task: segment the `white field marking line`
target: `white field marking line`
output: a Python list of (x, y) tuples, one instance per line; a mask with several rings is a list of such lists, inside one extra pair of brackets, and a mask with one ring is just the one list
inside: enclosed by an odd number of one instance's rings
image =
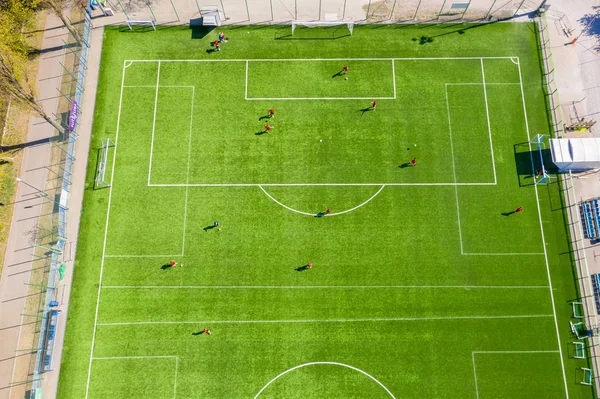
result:
[(264, 98), (246, 98), (247, 101), (292, 101), (299, 100), (297, 101), (312, 100), (318, 101), (327, 100), (333, 100), (337, 101), (348, 100), (394, 100), (396, 97), (290, 97), (266, 97)]
[(469, 256), (532, 256), (536, 255), (537, 256), (544, 255), (544, 253), (542, 252), (532, 252), (528, 253), (524, 252), (519, 253), (518, 252), (514, 253), (463, 253), (460, 255)]
[(295, 209), (287, 206), (274, 198), (261, 186), (258, 187), (272, 200), (279, 205), (290, 211), (304, 215), (313, 217), (321, 215), (321, 217), (329, 217), (333, 216), (340, 215), (351, 212), (365, 205), (377, 196), (383, 189), (386, 185), (382, 185), (380, 189), (372, 196), (368, 199), (362, 203), (350, 209), (339, 212), (327, 214), (319, 214), (321, 213), (314, 214), (301, 211)]
[[(554, 318), (555, 326), (557, 337), (558, 351), (559, 349), (566, 399), (570, 398), (569, 397), (568, 387), (562, 350), (559, 329), (556, 313), (556, 309), (549, 265), (545, 241), (542, 218), (537, 185), (534, 185), (534, 189), (536, 200), (540, 228), (541, 232), (542, 244), (546, 266), (549, 289)], [(530, 141), (531, 141), (524, 94), (522, 76), (520, 64), (516, 64), (518, 65), (522, 103), (524, 114), (525, 124), (529, 147), (531, 164), (533, 169), (534, 164), (531, 145)]]
[(335, 362), (328, 362), (325, 361), (321, 362), (311, 362), (299, 365), (291, 368), (281, 373), (267, 383), (254, 397), (255, 399), (270, 385), (278, 379), (284, 375), (297, 369), (313, 365), (333, 365), (345, 367), (351, 369), (360, 373), (366, 376), (375, 382), (380, 386), (388, 393), (391, 398), (396, 399), (394, 395), (390, 392), (388, 388), (383, 385), (382, 383), (372, 376), (364, 371), (352, 366), (346, 364)]
[(395, 61), (396, 60), (392, 59), (392, 68), (393, 86), (393, 98), (396, 99), (397, 97), (397, 92), (395, 74)]
[(492, 161), (493, 170), (494, 178), (494, 182), (497, 183), (497, 175), (496, 171), (494, 154), (492, 138), (489, 110), (487, 93), (486, 84), (485, 78), (484, 63), (483, 59), (481, 59), (481, 68), (483, 88), (485, 104), (486, 111), (487, 125), (489, 137), (490, 145), (490, 149)]
[(94, 357), (93, 360), (119, 360), (142, 359), (175, 359), (175, 365), (174, 386), (174, 394), (173, 398), (175, 399), (177, 395), (177, 381), (179, 356), (118, 356), (116, 357)]
[[(445, 182), (443, 183), (198, 183), (186, 184), (191, 187), (253, 187), (257, 186), (268, 187), (300, 187), (304, 186), (308, 187), (313, 186), (492, 186), (497, 184), (489, 182), (477, 183), (459, 183)], [(149, 187), (182, 187), (187, 185), (183, 183), (169, 183), (165, 184), (150, 184)]]
[(538, 318), (552, 318), (553, 314), (540, 314), (538, 315), (509, 315), (487, 316), (446, 316), (414, 318), (402, 317), (372, 318), (338, 319), (303, 319), (281, 320), (210, 320), (188, 321), (149, 321), (127, 322), (106, 322), (96, 324), (99, 326), (117, 326), (140, 325), (163, 325), (210, 324), (268, 324), (291, 323), (344, 323), (367, 322), (415, 321), (432, 321), (455, 320), (488, 319), (515, 319)]
[(518, 57), (510, 57), (511, 62), (516, 65), (520, 65), (520, 62)]
[[(518, 81), (513, 83), (509, 82), (486, 82), (485, 84), (489, 86), (490, 85), (519, 85)], [(485, 83), (477, 82), (460, 82), (458, 83), (446, 83), (449, 85), (455, 85), (459, 86), (462, 85), (482, 85)]]
[(159, 257), (166, 258), (182, 256), (182, 254), (161, 255), (126, 255), (112, 254), (108, 254), (110, 255), (105, 255), (104, 258), (148, 258)]
[(109, 190), (105, 228), (105, 233), (104, 237), (98, 288), (92, 340), (90, 352), (90, 356), (86, 386), (85, 398), (87, 399), (89, 394), (89, 390), (93, 357), (98, 320), (99, 307), (102, 283), (103, 271), (106, 251), (107, 237), (111, 205), (112, 195), (114, 184), (114, 176), (116, 167), (116, 154), (117, 156), (119, 129), (122, 106), (123, 88), (125, 76), (125, 67), (122, 68), (122, 79), (118, 113), (113, 157), (111, 177), (111, 184)]
[[(195, 89), (195, 86), (189, 85), (161, 85), (158, 87), (163, 88), (189, 88), (194, 87)], [(127, 86), (122, 86), (125, 88), (156, 88), (156, 85), (129, 85)]]
[(248, 60), (246, 60), (245, 65), (245, 100), (248, 100), (248, 67), (249, 65)]
[(150, 152), (149, 168), (148, 179), (148, 185), (150, 185), (152, 165), (154, 140), (155, 130), (156, 119), (158, 99), (159, 87), (160, 73), (161, 61), (158, 61), (158, 68), (156, 86), (156, 91), (154, 105), (153, 125), (152, 128), (152, 136)]
[[(458, 183), (454, 183), (458, 225), (461, 255), (470, 256), (513, 256), (536, 255), (542, 255), (545, 253), (537, 253), (533, 252), (529, 253), (464, 253), (460, 214), (460, 210), (458, 194)], [(454, 178), (456, 182), (456, 174), (454, 158), (451, 119), (450, 113), (448, 91), (448, 85), (455, 85), (453, 84), (445, 84), (445, 90), (447, 110), (451, 149), (453, 172)], [(495, 164), (493, 161), (494, 169), (494, 183), (490, 183), (489, 185), (497, 185), (496, 176)], [(486, 101), (486, 111), (487, 109), (487, 99)], [(491, 142), (491, 132), (490, 134), (490, 144)], [(488, 118), (488, 129), (489, 127), (489, 120)], [(492, 151), (492, 160), (493, 158), (493, 149)]]
[(187, 215), (188, 202), (189, 184), (188, 186), (189, 180), (190, 171), (191, 151), (192, 134), (193, 126), (194, 100), (195, 98), (195, 86), (192, 86), (192, 96), (191, 101), (190, 120), (189, 130), (188, 149), (188, 155), (187, 164), (186, 179), (185, 196), (184, 209), (183, 232), (182, 247), (181, 256), (184, 256), (185, 252), (186, 229)]
[(382, 285), (380, 286), (103, 286), (102, 289), (224, 289), (310, 289), (463, 289), (467, 290), (472, 289), (548, 289), (548, 286), (404, 286)]
[(124, 64), (124, 68), (127, 68), (132, 65), (134, 61), (125, 61)]
[(459, 205), (458, 192), (456, 184), (456, 172), (454, 154), (451, 121), (449, 102), (448, 89), (447, 83), (444, 87), (445, 89), (445, 93), (447, 112), (448, 123), (450, 142), (451, 153), (452, 165), (455, 192), (457, 215), (459, 235), (461, 254), (463, 254), (463, 247), (462, 232), (460, 218), (460, 212)]
[(556, 350), (547, 350), (545, 351), (472, 351), (472, 358), (473, 370), (475, 382), (476, 398), (479, 399), (478, 384), (477, 379), (475, 359), (475, 354), (525, 354), (548, 353), (560, 353)]
[(485, 59), (510, 59), (514, 58), (518, 59), (518, 57), (504, 56), (500, 56), (496, 57), (492, 56), (486, 56), (484, 57), (425, 57), (421, 58), (415, 57), (403, 58), (399, 57), (383, 58), (375, 58), (371, 57), (361, 58), (314, 58), (280, 59), (224, 59), (196, 60), (168, 60), (148, 59), (126, 60), (126, 62), (184, 62), (188, 63), (203, 62), (241, 62), (252, 61), (266, 62), (289, 61), (384, 61), (388, 60), (405, 61), (416, 61), (439, 60), (478, 60), (482, 58)]

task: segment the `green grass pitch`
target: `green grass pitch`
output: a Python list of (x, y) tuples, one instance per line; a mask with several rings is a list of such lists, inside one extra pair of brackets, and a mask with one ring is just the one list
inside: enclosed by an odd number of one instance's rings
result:
[[(352, 397), (387, 398), (566, 398), (592, 398), (593, 388), (578, 384), (577, 368), (589, 367), (587, 359), (573, 359), (570, 302), (578, 299), (560, 184), (534, 186), (528, 138), (550, 132), (534, 25), (504, 23), (488, 25), (356, 26), (352, 37), (340, 29), (298, 29), (292, 38), (289, 27), (230, 27), (221, 52), (210, 52), (217, 33), (172, 26), (144, 32), (105, 27), (92, 145), (58, 396), (62, 398), (241, 398)], [(101, 138), (109, 138), (118, 144), (109, 151), (107, 172), (111, 188), (93, 190)], [(348, 64), (348, 79), (335, 74)], [(184, 267), (165, 267), (172, 258)], [(276, 109), (273, 119), (264, 117), (270, 107)], [(524, 212), (506, 215), (521, 205)], [(210, 327), (212, 335), (197, 333)], [(263, 134), (266, 123), (275, 128)], [(210, 228), (217, 219), (221, 229)], [(301, 270), (310, 261), (314, 268)]]

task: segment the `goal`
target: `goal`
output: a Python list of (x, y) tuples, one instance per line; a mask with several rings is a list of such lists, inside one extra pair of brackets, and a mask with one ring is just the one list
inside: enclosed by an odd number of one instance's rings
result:
[(533, 171), (534, 175), (535, 184), (541, 184), (548, 183), (551, 178), (546, 167), (544, 159), (544, 153), (546, 149), (546, 143), (549, 136), (547, 135), (538, 134), (530, 140), (530, 145), (533, 147), (537, 147), (537, 153), (538, 157), (537, 161), (532, 165), (534, 169)]
[(127, 19), (126, 22), (130, 30), (132, 30), (134, 25), (148, 25), (152, 26), (153, 30), (157, 30), (156, 29), (155, 21), (151, 20), (131, 20)]
[(114, 142), (107, 138), (101, 140), (102, 145), (100, 149), (99, 148), (100, 153), (98, 165), (95, 182), (95, 188), (105, 188), (110, 186), (110, 184), (105, 178), (106, 169), (108, 157), (109, 148), (115, 146)]
[(315, 21), (293, 20), (292, 23), (292, 35), (294, 35), (295, 28), (299, 26), (302, 26), (310, 28), (321, 27), (330, 27), (335, 26), (346, 25), (351, 36), (353, 32), (354, 22), (350, 20), (335, 20), (321, 21), (319, 20)]

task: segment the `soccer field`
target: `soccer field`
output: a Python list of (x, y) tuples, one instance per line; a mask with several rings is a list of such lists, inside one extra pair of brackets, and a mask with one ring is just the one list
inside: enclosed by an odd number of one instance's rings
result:
[[(593, 398), (593, 387), (580, 385), (580, 367), (589, 367), (588, 359), (575, 359), (570, 330), (571, 302), (578, 298), (559, 183), (535, 186), (532, 175), (541, 161), (530, 138), (549, 131), (534, 25), (505, 23), (490, 25), (435, 25), (424, 27), (356, 26), (353, 35), (340, 35), (341, 29), (298, 29), (296, 39), (284, 33), (291, 27), (237, 27), (226, 30), (230, 39), (218, 53), (208, 51), (218, 32), (199, 35), (179, 26), (141, 33), (106, 27), (85, 198), (58, 396), (62, 398), (244, 398), (347, 397), (390, 398)], [(102, 156), (101, 139), (117, 143), (108, 149), (105, 179), (111, 186), (100, 190), (94, 182)], [(349, 74), (338, 74), (345, 64)]]

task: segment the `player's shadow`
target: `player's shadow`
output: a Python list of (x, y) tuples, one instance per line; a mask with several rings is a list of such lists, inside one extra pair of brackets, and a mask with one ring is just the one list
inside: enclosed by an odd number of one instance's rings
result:
[(264, 131), (256, 132), (255, 135), (259, 136), (267, 133), (267, 132), (265, 129)]
[(319, 217), (317, 218), (323, 217), (327, 214), (324, 212), (320, 212), (318, 213), (313, 217)]
[(261, 121), (266, 119), (270, 119), (270, 117), (268, 114), (266, 115), (261, 116), (258, 120)]
[(205, 332), (203, 331), (200, 331), (192, 333), (193, 336), (196, 336), (205, 334)]
[(409, 161), (410, 162), (406, 162), (398, 166), (398, 167), (402, 169), (405, 168), (406, 168), (411, 166), (411, 162)]
[(511, 211), (509, 212), (503, 212), (502, 215), (503, 216), (507, 217), (516, 213), (515, 211)]
[(304, 271), (309, 270), (309, 266), (308, 264), (303, 266), (298, 267), (295, 269), (297, 272), (301, 272)]
[(214, 48), (208, 48), (210, 49), (206, 49), (206, 53), (209, 54), (216, 52), (218, 51)]
[(366, 108), (361, 109), (357, 112), (361, 112), (361, 117), (366, 113), (373, 110), (373, 108), (372, 107), (368, 107)]
[(169, 264), (165, 264), (161, 266), (161, 269), (164, 270), (170, 269), (172, 267), (171, 264), (167, 263)]
[(203, 228), (204, 231), (208, 231), (215, 228), (217, 226), (213, 225), (210, 225)]
[(334, 78), (343, 76), (343, 70), (342, 70), (338, 72), (333, 75), (332, 74), (332, 79)]

